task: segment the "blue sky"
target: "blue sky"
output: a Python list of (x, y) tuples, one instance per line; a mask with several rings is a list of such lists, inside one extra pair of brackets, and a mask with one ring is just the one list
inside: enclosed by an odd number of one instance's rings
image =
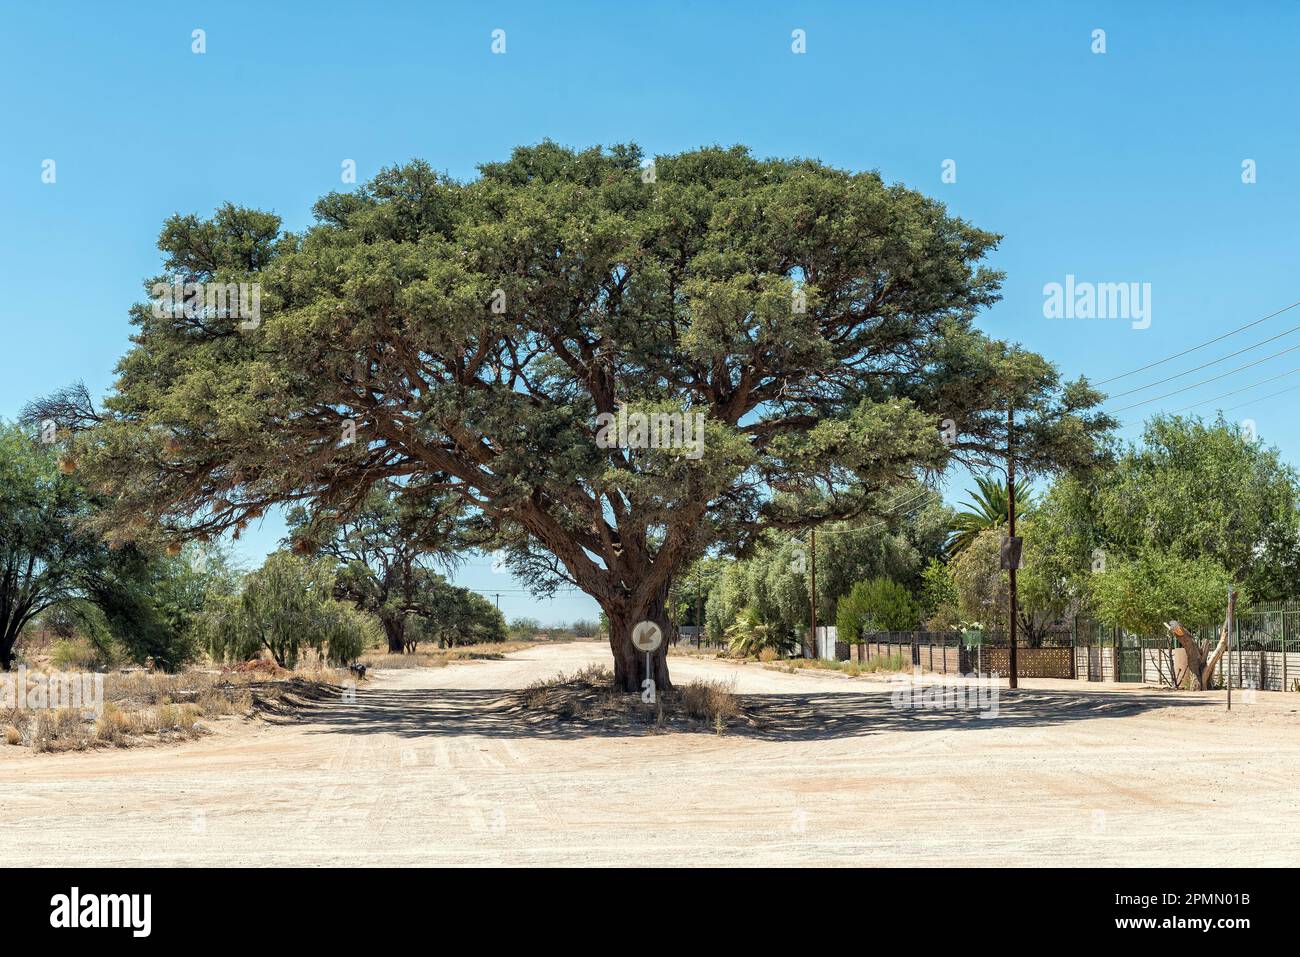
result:
[[(980, 320), (983, 329), (1045, 353), (1067, 374), (1106, 378), (1174, 353), (1300, 300), (1295, 223), (1300, 220), (1300, 127), (1294, 122), (1300, 7), (1290, 3), (831, 4), (827, 3), (221, 3), (46, 3), (8, 6), (0, 32), (0, 330), (0, 416), (12, 418), (29, 398), (81, 378), (102, 395), (128, 342), (127, 310), (160, 262), (154, 243), (163, 219), (176, 211), (208, 214), (225, 200), (275, 211), (294, 230), (309, 225), (311, 203), (340, 184), (340, 163), (353, 158), (362, 181), (387, 164), (419, 156), (458, 177), (543, 137), (578, 146), (636, 140), (650, 153), (743, 142), (759, 155), (809, 155), (848, 169), (870, 169), (943, 200), (955, 214), (1006, 236), (992, 263), (1007, 272), (1003, 301)], [(1042, 288), (1071, 274), (1082, 281), (1151, 283), (1151, 327), (1120, 320), (1046, 319)], [(1263, 439), (1300, 464), (1294, 417), (1300, 390), (1263, 398), (1300, 382), (1299, 373), (1219, 402), (1234, 419), (1252, 418)], [(594, 604), (579, 594), (538, 602), (474, 557), (456, 580), (486, 592), (502, 591), (502, 610), (557, 622), (594, 614)], [(1125, 423), (1204, 400), (1300, 367), (1300, 350), (1119, 416)], [(1298, 309), (1194, 354), (1122, 382), (1125, 390), (1182, 371), (1300, 324)], [(1226, 363), (1111, 403), (1112, 408), (1170, 391), (1300, 343), (1299, 332)], [(239, 544), (250, 564), (275, 543), (281, 528), (269, 523)], [(491, 53), (492, 30), (505, 30), (506, 54)], [(194, 29), (206, 31), (206, 53), (191, 52)], [(795, 28), (806, 31), (805, 54), (790, 50)], [(1246, 159), (1256, 161), (1257, 182), (1241, 182)], [(56, 183), (41, 182), (46, 159), (56, 161)], [(956, 182), (941, 181), (944, 160), (956, 161)], [(1091, 52), (1097, 29), (1105, 30), (1106, 53)]]

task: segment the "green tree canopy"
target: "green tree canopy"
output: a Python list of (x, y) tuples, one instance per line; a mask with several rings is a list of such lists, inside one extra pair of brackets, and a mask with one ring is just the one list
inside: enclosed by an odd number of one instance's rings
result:
[(1300, 575), (1300, 483), (1293, 468), (1281, 462), (1277, 449), (1265, 446), (1240, 425), (1222, 420), (1208, 423), (1197, 417), (1156, 416), (1146, 424), (1141, 443), (1129, 446), (1119, 457), (1113, 470), (1100, 475), (1092, 497), (1099, 544), (1110, 558), (1135, 558), (1144, 552), (1164, 552), (1189, 561), (1204, 559), (1214, 561), (1256, 599), (1294, 598)]
[(192, 628), (209, 590), (228, 587), (231, 577), (224, 553), (213, 549), (200, 562), (196, 548), (175, 556), (114, 538), (106, 542), (93, 528), (103, 503), (81, 483), (74, 457), (64, 449), (66, 433), (49, 435), (56, 441), (41, 442), (42, 420), (35, 420), (30, 428), (0, 422), (0, 669), (10, 666), (22, 628), (40, 616), (62, 609), (102, 651), (111, 643), (135, 661), (151, 660), (170, 671), (190, 660), (197, 648)]
[(1214, 560), (1206, 558), (1187, 559), (1156, 549), (1143, 549), (1134, 559), (1119, 558), (1109, 563), (1105, 573), (1093, 576), (1092, 585), (1098, 617), (1106, 623), (1145, 637), (1165, 636), (1165, 622), (1176, 620), (1194, 631), (1214, 624), (1223, 618), (1232, 581), (1227, 571)]
[(361, 506), (351, 509), (323, 508), (314, 514), (299, 506), (288, 513), (289, 544), (296, 553), (327, 555), (336, 560), (335, 595), (378, 617), (384, 630), (390, 652), (403, 652), (407, 622), (413, 617), (427, 618), (447, 611), (447, 599), (439, 591), (448, 587), (433, 567), (455, 565), (459, 543), (456, 530), (457, 502), (444, 493), (406, 499), (395, 486), (375, 485)]
[(409, 617), (403, 634), (408, 650), (414, 650), (421, 641), (436, 641), (439, 647), (445, 647), (503, 641), (507, 638), (507, 628), (504, 616), (495, 605), (484, 597), (467, 589), (451, 585), (438, 577), (429, 592), (423, 598), (420, 613)]
[(52, 443), (41, 443), (27, 429), (0, 421), (0, 668), (7, 670), (12, 662), (14, 646), (25, 625), (56, 603), (80, 597), (88, 576), (99, 573), (106, 560), (106, 546), (84, 525), (93, 506), (77, 480), (60, 468), (58, 452)]
[(928, 561), (922, 573), (922, 579), (918, 594), (918, 607), (926, 629), (944, 632), (956, 629), (961, 623), (957, 589), (949, 566), (936, 557)]
[(362, 653), (374, 627), (351, 605), (334, 598), (334, 562), (326, 558), (308, 562), (283, 550), (271, 554), (260, 568), (246, 575), (238, 594), (215, 598), (203, 618), (203, 629), (210, 653), (218, 660), (236, 661), (254, 658), (266, 650), (281, 667), (293, 669), (304, 649), (313, 648), (337, 664), (351, 663)]
[(1000, 566), (1002, 531), (990, 528), (977, 534), (971, 544), (952, 559), (948, 566), (956, 592), (958, 609), (964, 622), (976, 623), (988, 629), (1006, 630), (1009, 611), (1009, 586), (1008, 575)]
[[(948, 215), (942, 204), (869, 173), (848, 173), (811, 160), (757, 160), (742, 148), (709, 148), (657, 158), (650, 176), (635, 145), (577, 152), (547, 142), (482, 167), (474, 182), (453, 182), (419, 161), (386, 170), (354, 193), (326, 195), (315, 207), (317, 223), (302, 233), (284, 232), (272, 214), (226, 205), (211, 219), (173, 216), (160, 235), (165, 271), (154, 282), (259, 283), (261, 315), (254, 323), (228, 312), (136, 306), (134, 347), (123, 360), (104, 420), (88, 433), (88, 456), (122, 523), (179, 537), (212, 535), (289, 501), (343, 509), (359, 507), (376, 481), (400, 480), (403, 495), (454, 494), (461, 499), (482, 539), (505, 549), (532, 582), (568, 581), (595, 598), (608, 618), (618, 682), (639, 689), (643, 668), (629, 631), (642, 618), (665, 624), (672, 578), (714, 542), (741, 549), (773, 527), (789, 529), (879, 513), (890, 490), (955, 455), (983, 454), (999, 427), (987, 414), (1012, 386), (1028, 412), (1026, 462), (1043, 465), (1083, 451), (1097, 425), (1086, 386), (1060, 388), (1051, 365), (1022, 350), (987, 342), (971, 326), (976, 313), (996, 300), (1001, 275), (980, 264), (999, 238)], [(703, 447), (600, 447), (600, 419), (650, 409), (704, 416)], [(946, 447), (938, 431), (945, 418), (957, 422), (963, 437)], [(654, 679), (669, 686), (664, 651), (654, 656)]]
[[(836, 620), (836, 606), (857, 581), (884, 576), (899, 582), (907, 589), (919, 588), (926, 560), (941, 553), (947, 532), (950, 513), (937, 493), (915, 482), (898, 489), (881, 520), (828, 523), (816, 542), (818, 621), (825, 623)], [(772, 531), (749, 558), (729, 564), (720, 559), (723, 575), (714, 574), (709, 595), (718, 594), (709, 628), (711, 637), (717, 638), (742, 611), (749, 610), (785, 640), (806, 632), (810, 624), (812, 554), (807, 540)]]
[(858, 582), (838, 603), (836, 619), (838, 640), (854, 643), (861, 641), (863, 633), (885, 631), (912, 631), (918, 626), (919, 610), (907, 588), (886, 578), (879, 577)]
[(1111, 468), (1058, 478), (1040, 501), (1027, 525), (1021, 584), (1025, 605), (1057, 615), (1097, 612), (1092, 600), (1115, 565), (1161, 554), (1181, 562), (1211, 561), (1255, 599), (1273, 600), (1294, 597), (1300, 574), (1300, 484), (1294, 471), (1280, 461), (1277, 450), (1266, 447), (1237, 425), (1176, 416), (1157, 416), (1147, 423), (1142, 440), (1118, 451)]

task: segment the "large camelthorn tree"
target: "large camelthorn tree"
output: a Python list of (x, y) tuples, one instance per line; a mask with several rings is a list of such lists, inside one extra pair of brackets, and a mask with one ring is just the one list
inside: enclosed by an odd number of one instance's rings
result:
[[(261, 322), (209, 310), (134, 310), (138, 329), (102, 423), (88, 435), (88, 466), (118, 503), (121, 522), (182, 537), (211, 536), (288, 501), (339, 511), (361, 506), (374, 483), (388, 480), (410, 497), (459, 495), (480, 545), (502, 549), (538, 587), (567, 582), (594, 597), (609, 617), (617, 681), (634, 691), (646, 674), (629, 632), (640, 619), (666, 623), (665, 604), (673, 575), (713, 544), (741, 547), (768, 527), (793, 529), (874, 512), (892, 488), (942, 464), (948, 452), (938, 430), (945, 417), (960, 423), (993, 389), (952, 377), (985, 347), (970, 323), (996, 297), (1001, 275), (980, 265), (999, 238), (948, 215), (941, 204), (870, 173), (848, 173), (811, 160), (756, 160), (744, 148), (708, 148), (643, 162), (636, 146), (573, 151), (547, 142), (482, 167), (477, 180), (457, 183), (418, 161), (384, 171), (357, 192), (326, 195), (315, 207), (317, 223), (302, 233), (284, 232), (274, 215), (226, 205), (211, 220), (174, 216), (160, 235), (165, 273), (153, 282), (260, 282)], [(705, 449), (599, 447), (597, 415), (622, 409), (704, 413)], [(650, 663), (658, 686), (670, 686), (663, 648)]]

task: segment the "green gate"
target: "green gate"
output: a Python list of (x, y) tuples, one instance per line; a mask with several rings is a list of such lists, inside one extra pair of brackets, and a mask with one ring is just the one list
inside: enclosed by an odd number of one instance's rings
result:
[(1142, 650), (1139, 637), (1121, 632), (1115, 647), (1116, 667), (1116, 680), (1123, 682), (1140, 682), (1142, 678)]

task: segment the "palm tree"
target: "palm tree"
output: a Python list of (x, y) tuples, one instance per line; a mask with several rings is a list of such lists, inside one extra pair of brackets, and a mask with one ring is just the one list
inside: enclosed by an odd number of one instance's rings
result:
[[(947, 546), (949, 556), (956, 555), (969, 546), (982, 531), (999, 527), (1006, 524), (1008, 516), (1008, 500), (1005, 482), (996, 476), (975, 477), (978, 491), (972, 494), (973, 502), (964, 503), (967, 510), (956, 513), (952, 523), (952, 530)], [(1015, 488), (1017, 521), (1032, 510), (1033, 503), (1028, 480), (1017, 480)]]

